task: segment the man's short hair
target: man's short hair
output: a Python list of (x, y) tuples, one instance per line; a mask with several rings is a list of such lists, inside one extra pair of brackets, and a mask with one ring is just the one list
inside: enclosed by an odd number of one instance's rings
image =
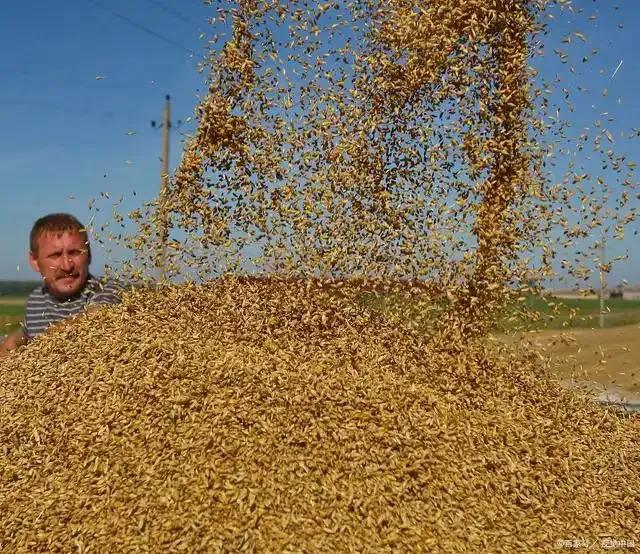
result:
[(41, 236), (46, 233), (78, 232), (82, 237), (86, 245), (90, 260), (91, 252), (87, 233), (86, 229), (79, 220), (72, 215), (67, 213), (53, 213), (39, 218), (34, 224), (30, 233), (30, 250), (32, 254), (37, 255), (38, 251), (38, 241)]

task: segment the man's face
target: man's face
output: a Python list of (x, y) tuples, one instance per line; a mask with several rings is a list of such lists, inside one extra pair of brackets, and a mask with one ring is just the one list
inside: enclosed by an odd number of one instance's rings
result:
[(89, 269), (89, 258), (88, 247), (82, 235), (76, 231), (66, 231), (62, 232), (45, 232), (38, 239), (38, 248), (37, 253), (31, 252), (29, 256), (30, 265), (33, 269), (41, 274), (51, 294), (60, 299), (71, 297), (80, 292), (87, 281)]

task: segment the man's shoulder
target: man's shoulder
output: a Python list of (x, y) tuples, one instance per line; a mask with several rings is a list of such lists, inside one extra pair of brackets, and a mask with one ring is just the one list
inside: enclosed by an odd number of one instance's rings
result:
[(87, 285), (94, 288), (102, 288), (106, 286), (111, 286), (116, 283), (115, 279), (105, 276), (101, 276), (89, 275)]
[(96, 277), (92, 275), (89, 279), (86, 287), (89, 292), (89, 302), (106, 303), (116, 303), (120, 302), (120, 295), (125, 287), (121, 282), (111, 278), (100, 277)]
[(124, 289), (125, 287), (124, 283), (116, 279), (111, 277), (90, 275), (87, 282), (87, 287), (94, 291), (113, 290), (118, 291)]
[(34, 288), (32, 292), (28, 295), (26, 303), (27, 305), (31, 304), (35, 302), (41, 301), (47, 298), (47, 294), (43, 285), (39, 285), (38, 287)]

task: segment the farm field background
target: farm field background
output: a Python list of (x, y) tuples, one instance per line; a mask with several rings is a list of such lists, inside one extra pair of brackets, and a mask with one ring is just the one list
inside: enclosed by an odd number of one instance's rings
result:
[[(526, 304), (540, 314), (540, 321), (528, 323), (525, 332), (517, 334), (520, 338), (532, 344), (533, 349), (544, 353), (549, 359), (551, 371), (564, 382), (585, 385), (590, 389), (606, 389), (611, 392), (616, 392), (631, 401), (640, 401), (640, 309), (640, 301), (620, 298), (609, 298), (605, 300), (605, 310), (601, 329), (600, 324), (600, 302), (598, 298), (578, 298), (564, 299), (531, 297)], [(506, 333), (510, 330), (508, 324), (501, 330)]]
[[(587, 329), (599, 327), (600, 302), (598, 298), (570, 299), (546, 299), (538, 297), (531, 297), (528, 302), (529, 307), (539, 312), (542, 316), (541, 321), (532, 324), (532, 328), (541, 329), (553, 329), (578, 328)], [(605, 299), (604, 328), (611, 328), (640, 323), (640, 300), (627, 300), (620, 298)], [(577, 315), (571, 317), (572, 310), (577, 310)]]
[(0, 297), (0, 336), (7, 334), (18, 328), (24, 313), (24, 304), (27, 298), (6, 298)]
[(41, 283), (38, 281), (0, 281), (0, 337), (10, 333), (19, 328), (24, 315), (24, 306), (29, 293)]
[(602, 329), (574, 328), (567, 331), (554, 330), (532, 331), (522, 337), (539, 351), (543, 351), (549, 357), (552, 371), (560, 380), (591, 383), (614, 389), (633, 395), (634, 399), (640, 400), (640, 323)]

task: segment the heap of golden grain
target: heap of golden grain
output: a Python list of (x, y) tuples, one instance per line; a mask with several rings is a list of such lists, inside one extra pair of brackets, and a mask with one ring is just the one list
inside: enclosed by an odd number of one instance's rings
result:
[(87, 314), (72, 326), (56, 329), (2, 364), (0, 420), (0, 546), (8, 552), (95, 551), (275, 552), (384, 551), (499, 551), (548, 550), (561, 538), (637, 537), (640, 514), (638, 425), (558, 387), (535, 358), (473, 342), (455, 349), (361, 305), (357, 286), (321, 287), (319, 282), (225, 279), (210, 285), (174, 287), (128, 295), (121, 306)]
[[(537, 107), (529, 60), (545, 0), (358, 0), (343, 2), (244, 0), (217, 7), (215, 19), (229, 34), (223, 47), (211, 50), (209, 92), (197, 110), (198, 125), (172, 183), (155, 208), (132, 213), (141, 230), (127, 241), (140, 255), (130, 269), (135, 279), (152, 270), (157, 259), (169, 260), (169, 275), (195, 266), (205, 276), (250, 271), (280, 278), (222, 278), (205, 285), (166, 286), (127, 293), (122, 305), (93, 312), (48, 333), (0, 364), (0, 550), (25, 551), (329, 552), (334, 551), (544, 551), (567, 539), (637, 539), (640, 519), (638, 421), (602, 409), (552, 381), (539, 355), (493, 345), (486, 337), (507, 302), (521, 297), (528, 279), (545, 276), (551, 256), (545, 232), (565, 191), (548, 186), (537, 133), (547, 132), (532, 116)], [(545, 262), (534, 272), (530, 256), (539, 253)], [(376, 284), (364, 295), (362, 285), (372, 278)]]

